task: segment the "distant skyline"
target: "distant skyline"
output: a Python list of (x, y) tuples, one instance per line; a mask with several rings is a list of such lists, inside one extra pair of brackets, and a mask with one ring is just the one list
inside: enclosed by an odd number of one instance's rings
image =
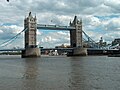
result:
[[(82, 17), (83, 23), (83, 29), (91, 38), (97, 42), (99, 41), (100, 37), (103, 37), (103, 41), (104, 40), (109, 43), (115, 39), (116, 38), (120, 38), (120, 0), (73, 0), (51, 0), (11, 0), (8, 2), (5, 0), (0, 0), (0, 7), (1, 5), (0, 12), (0, 43), (4, 42), (3, 41), (7, 40), (18, 33), (23, 30), (24, 26), (24, 20), (25, 16), (27, 17), (29, 12), (31, 11), (33, 16), (37, 15), (37, 22), (41, 24), (48, 24), (65, 25), (69, 25), (70, 20), (74, 20), (73, 19), (76, 14), (80, 20)], [(65, 44), (69, 44), (69, 36), (70, 36), (68, 31), (49, 31), (37, 30), (37, 42), (40, 46), (47, 47), (53, 47), (57, 45)], [(22, 34), (17, 40), (6, 47), (10, 48), (16, 46), (20, 47), (24, 47), (23, 42), (24, 44), (24, 34)]]

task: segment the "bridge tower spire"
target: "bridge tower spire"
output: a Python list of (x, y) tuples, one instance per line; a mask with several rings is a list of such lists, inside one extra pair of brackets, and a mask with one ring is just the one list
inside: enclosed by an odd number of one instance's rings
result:
[(31, 12), (30, 11), (28, 17), (24, 19), (24, 28), (26, 29), (25, 32), (25, 49), (22, 53), (22, 57), (36, 57), (40, 56), (40, 50), (41, 49), (37, 48), (36, 41), (36, 37), (37, 25), (37, 21), (36, 17), (37, 16), (33, 17)]

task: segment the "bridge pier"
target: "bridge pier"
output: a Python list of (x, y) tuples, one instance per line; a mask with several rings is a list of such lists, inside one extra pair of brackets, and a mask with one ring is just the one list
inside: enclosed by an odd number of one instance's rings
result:
[(87, 56), (88, 55), (87, 48), (84, 48), (76, 47), (72, 49), (74, 50), (73, 51), (68, 53), (67, 56)]
[(73, 48), (73, 56), (86, 56), (87, 54), (87, 48), (83, 48), (77, 47), (75, 48)]
[(28, 48), (24, 50), (22, 50), (22, 58), (26, 58), (29, 57), (27, 58), (32, 57), (40, 57), (40, 56), (41, 53), (40, 48), (36, 48), (38, 47), (34, 48)]
[(36, 36), (37, 26), (37, 22), (36, 15), (34, 18), (31, 13), (32, 12), (30, 12), (28, 17), (26, 18), (25, 18), (24, 22), (24, 26), (27, 30), (25, 32), (25, 50), (22, 51), (22, 56), (23, 58), (32, 57), (40, 57), (41, 55), (40, 48), (37, 47), (36, 42)]

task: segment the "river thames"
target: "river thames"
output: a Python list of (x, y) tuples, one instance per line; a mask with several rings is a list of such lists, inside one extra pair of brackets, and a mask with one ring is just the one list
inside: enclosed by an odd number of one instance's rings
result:
[(0, 90), (120, 90), (120, 58), (118, 57), (96, 56), (76, 57), (56, 56), (43, 56), (40, 58), (22, 58), (19, 56), (6, 56), (2, 55), (4, 56), (0, 56)]

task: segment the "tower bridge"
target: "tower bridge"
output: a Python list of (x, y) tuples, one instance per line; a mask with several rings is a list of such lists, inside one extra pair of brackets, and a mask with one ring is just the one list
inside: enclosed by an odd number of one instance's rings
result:
[[(71, 55), (87, 55), (89, 50), (92, 51), (89, 49), (84, 48), (84, 44), (82, 43), (86, 40), (83, 37), (83, 33), (85, 37), (86, 36), (88, 40), (86, 41), (89, 46), (93, 48), (95, 49), (93, 50), (98, 50), (94, 48), (96, 48), (99, 47), (94, 40), (89, 37), (90, 36), (86, 34), (82, 28), (82, 20), (79, 20), (76, 15), (71, 23), (71, 21), (70, 20), (69, 26), (53, 25), (41, 24), (37, 23), (37, 19), (36, 16), (33, 17), (31, 12), (30, 12), (27, 18), (24, 19), (24, 28), (21, 32), (14, 36), (10, 39), (6, 41), (2, 42), (0, 46), (5, 46), (7, 45), (16, 39), (20, 34), (24, 32), (25, 33), (24, 36), (25, 34), (24, 43), (25, 41), (24, 49), (17, 49), (19, 50), (17, 51), (22, 50), (22, 57), (40, 57), (41, 55), (41, 50), (44, 50), (39, 48), (38, 48), (36, 43), (37, 41), (37, 37), (36, 39), (37, 32), (36, 34), (37, 29), (44, 30), (62, 30), (62, 31), (66, 30), (70, 32), (70, 46), (72, 51)], [(2, 51), (8, 50), (6, 51), (13, 51), (10, 49), (5, 49), (5, 50), (1, 50)], [(16, 51), (16, 50), (12, 50), (14, 51)]]
[(28, 17), (26, 19), (25, 17), (24, 24), (24, 28), (28, 29), (25, 32), (25, 50), (22, 51), (22, 57), (39, 57), (40, 55), (40, 51), (38, 47), (37, 49), (36, 40), (36, 33), (37, 29), (41, 29), (44, 30), (42, 29), (57, 30), (69, 30), (70, 32), (70, 45), (73, 49), (74, 47), (73, 51), (73, 55), (87, 55), (87, 50), (83, 48), (82, 35), (82, 20), (78, 20), (77, 16), (75, 16), (73, 22), (70, 22), (69, 26), (52, 25), (37, 24), (37, 20), (36, 15), (34, 18), (31, 13), (32, 12), (30, 12)]

